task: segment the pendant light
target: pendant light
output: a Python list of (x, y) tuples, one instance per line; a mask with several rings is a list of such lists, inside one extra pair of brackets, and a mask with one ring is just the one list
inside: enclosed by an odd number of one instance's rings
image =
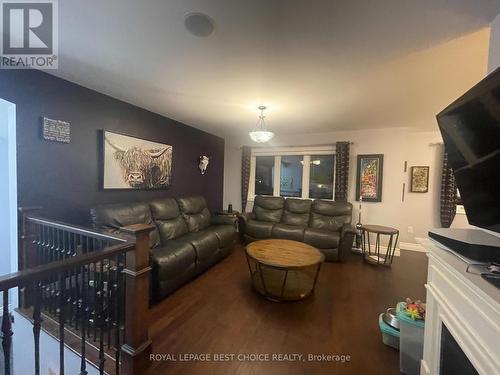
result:
[(258, 120), (256, 125), (253, 130), (249, 134), (250, 138), (257, 143), (265, 143), (269, 141), (274, 137), (274, 133), (266, 129), (265, 125), (265, 121), (264, 110), (266, 110), (266, 106), (259, 106), (258, 108), (261, 112)]

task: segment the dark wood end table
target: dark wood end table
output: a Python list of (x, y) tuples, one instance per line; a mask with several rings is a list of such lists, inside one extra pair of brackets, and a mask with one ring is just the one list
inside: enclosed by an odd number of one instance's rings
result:
[[(362, 251), (364, 259), (366, 262), (373, 264), (390, 266), (392, 263), (397, 244), (399, 237), (399, 230), (391, 227), (376, 225), (361, 225), (362, 239)], [(389, 236), (385, 254), (380, 252), (381, 246), (381, 236)], [(370, 238), (370, 234), (375, 234), (376, 236), (374, 247), (374, 251), (372, 251)]]

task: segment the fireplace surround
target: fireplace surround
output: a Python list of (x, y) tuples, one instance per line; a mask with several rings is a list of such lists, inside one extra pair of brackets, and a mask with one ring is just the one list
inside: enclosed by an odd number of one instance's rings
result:
[[(429, 239), (419, 239), (420, 244), (427, 250), (429, 259), (427, 288), (427, 307), (424, 340), (424, 350), (421, 371), (421, 375), (447, 375), (456, 364), (448, 361), (463, 361), (460, 374), (500, 374), (500, 289), (496, 288), (478, 275), (466, 272), (468, 264), (465, 259), (461, 258), (441, 245)], [(464, 372), (467, 368), (470, 372)]]

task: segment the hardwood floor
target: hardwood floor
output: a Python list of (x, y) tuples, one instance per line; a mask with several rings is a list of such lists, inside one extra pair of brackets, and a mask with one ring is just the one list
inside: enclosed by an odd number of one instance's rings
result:
[[(177, 360), (153, 361), (148, 374), (316, 374), (399, 374), (399, 352), (383, 344), (378, 325), (378, 314), (406, 297), (425, 299), (424, 284), (426, 280), (427, 258), (424, 253), (401, 251), (401, 257), (395, 257), (392, 267), (386, 268), (365, 264), (359, 255), (353, 255), (347, 263), (325, 263), (322, 267), (315, 293), (311, 298), (298, 302), (280, 304), (268, 301), (251, 290), (243, 246), (237, 246), (229, 257), (155, 306), (150, 310), (151, 332), (153, 343), (153, 353), (175, 356)], [(237, 357), (232, 361), (214, 362), (213, 355), (218, 353), (235, 354), (260, 354), (295, 353), (304, 355), (304, 361), (238, 361)], [(307, 361), (307, 354), (324, 354), (350, 355), (350, 360), (345, 362), (329, 362)], [(180, 355), (210, 353), (213, 361), (182, 361)]]

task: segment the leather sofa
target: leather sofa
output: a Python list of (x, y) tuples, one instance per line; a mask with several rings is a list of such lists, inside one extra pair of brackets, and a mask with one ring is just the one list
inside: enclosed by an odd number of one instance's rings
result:
[(262, 196), (256, 196), (252, 213), (241, 215), (240, 220), (240, 232), (244, 243), (262, 239), (274, 238), (296, 240), (312, 245), (323, 252), (327, 261), (341, 261), (346, 259), (350, 254), (356, 230), (351, 226), (352, 216), (352, 204), (347, 202), (338, 202), (326, 200), (317, 200)]
[(155, 229), (150, 233), (150, 257), (152, 266), (151, 297), (154, 303), (161, 300), (178, 288), (215, 264), (230, 253), (237, 240), (236, 226), (235, 219), (229, 217), (211, 216), (204, 197), (198, 196), (185, 198), (166, 198), (145, 202), (141, 202), (105, 205), (91, 209), (91, 217), (94, 228), (111, 233), (119, 233), (121, 227), (139, 223), (154, 225)]

